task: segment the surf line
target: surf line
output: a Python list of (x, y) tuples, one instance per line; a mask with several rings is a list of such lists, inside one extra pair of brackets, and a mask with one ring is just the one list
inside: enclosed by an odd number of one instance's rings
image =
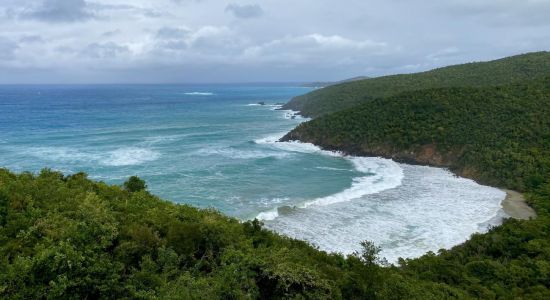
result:
[(255, 141), (258, 144), (266, 144), (284, 151), (306, 153), (318, 153), (324, 155), (335, 157), (340, 157), (349, 160), (358, 172), (365, 174), (364, 176), (354, 178), (350, 187), (340, 192), (327, 196), (306, 201), (291, 207), (287, 206), (274, 208), (270, 210), (259, 213), (256, 218), (263, 221), (272, 221), (279, 217), (280, 212), (292, 209), (304, 209), (313, 206), (325, 206), (359, 199), (370, 194), (374, 194), (400, 186), (404, 177), (403, 169), (395, 162), (388, 159), (373, 157), (359, 157), (344, 155), (342, 153), (323, 150), (317, 146), (310, 143), (303, 143), (298, 141), (282, 142), (278, 142), (285, 133), (266, 137)]

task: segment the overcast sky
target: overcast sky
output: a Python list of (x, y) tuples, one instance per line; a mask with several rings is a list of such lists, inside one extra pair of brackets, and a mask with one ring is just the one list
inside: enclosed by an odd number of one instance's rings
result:
[(491, 59), (533, 51), (550, 50), (550, 0), (269, 0), (0, 0), (0, 83), (130, 83), (195, 82), (276, 82), (335, 80), (362, 75), (373, 76), (421, 71), (450, 64)]

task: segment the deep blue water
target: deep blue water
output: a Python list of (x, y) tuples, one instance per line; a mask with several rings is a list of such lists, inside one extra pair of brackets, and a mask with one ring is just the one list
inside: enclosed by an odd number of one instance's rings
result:
[(398, 256), (412, 257), (461, 243), (473, 233), (486, 230), (486, 224), (499, 222), (500, 202), (505, 196), (501, 191), (478, 185), (473, 181), (457, 178), (445, 170), (399, 164), (385, 159), (347, 157), (322, 151), (312, 145), (296, 143), (277, 143), (280, 137), (304, 120), (292, 117), (292, 112), (275, 110), (278, 105), (310, 90), (306, 88), (284, 85), (139, 85), (23, 86), (0, 86), (0, 166), (17, 172), (28, 171), (37, 172), (43, 168), (51, 168), (68, 174), (83, 171), (89, 174), (90, 178), (120, 185), (130, 176), (137, 175), (146, 180), (150, 191), (165, 199), (200, 207), (213, 207), (229, 215), (242, 219), (259, 218), (265, 221), (267, 227), (287, 235), (307, 240), (326, 250), (348, 253), (358, 249), (360, 240), (372, 240), (383, 248), (382, 254), (394, 262)]

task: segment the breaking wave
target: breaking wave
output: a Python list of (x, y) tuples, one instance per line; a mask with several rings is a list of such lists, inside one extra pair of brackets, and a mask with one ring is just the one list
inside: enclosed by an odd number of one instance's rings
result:
[[(310, 143), (302, 143), (297, 141), (283, 142), (279, 142), (280, 138), (285, 134), (277, 134), (254, 141), (258, 144), (270, 145), (286, 152), (317, 153), (323, 155), (343, 157), (351, 162), (355, 169), (366, 176), (355, 177), (350, 187), (338, 193), (324, 197), (319, 198), (306, 201), (296, 206), (296, 208), (306, 208), (312, 206), (325, 206), (355, 200), (369, 194), (374, 194), (379, 192), (397, 187), (401, 184), (404, 176), (402, 168), (396, 162), (386, 159), (370, 157), (359, 157), (347, 156), (337, 152), (326, 151)], [(268, 211), (262, 212), (255, 217), (261, 220), (275, 220), (279, 215), (280, 207)], [(289, 207), (283, 207), (285, 210)]]
[(114, 150), (102, 152), (96, 152), (84, 151), (67, 147), (32, 147), (24, 150), (25, 154), (35, 157), (52, 161), (75, 163), (96, 163), (105, 166), (120, 166), (139, 165), (151, 161), (157, 160), (161, 155), (160, 153), (146, 148), (129, 147), (119, 148)]

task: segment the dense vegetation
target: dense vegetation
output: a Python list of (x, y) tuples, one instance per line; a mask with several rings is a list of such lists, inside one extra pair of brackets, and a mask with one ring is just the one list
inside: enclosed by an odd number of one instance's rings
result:
[(356, 107), (319, 118), (301, 125), (283, 139), (312, 142), (325, 148), (356, 154), (385, 156), (404, 161), (450, 167), (457, 173), (489, 184), (526, 191), (529, 202), (537, 211), (538, 219), (528, 221), (510, 221), (484, 235), (476, 235), (465, 244), (448, 251), (441, 251), (440, 255), (429, 254), (420, 259), (401, 261), (402, 271), (413, 278), (447, 284), (467, 292), (471, 296), (486, 299), (549, 299), (550, 292), (550, 77), (536, 80), (497, 87), (473, 88), (447, 88), (408, 92), (393, 97), (377, 99)]
[(546, 178), (550, 178), (550, 76), (543, 79), (497, 87), (477, 88), (443, 88), (409, 92), (388, 98), (381, 98), (353, 108), (325, 116), (303, 124), (287, 135), (285, 139), (297, 139), (319, 145), (329, 149), (341, 150), (352, 154), (383, 156), (401, 160), (450, 167), (463, 176), (470, 177), (485, 183), (520, 190), (537, 186)]
[(550, 52), (538, 52), (506, 58), (490, 62), (472, 63), (442, 68), (422, 73), (386, 76), (351, 82), (328, 87), (295, 98), (283, 108), (299, 111), (305, 116), (316, 117), (348, 108), (377, 98), (393, 96), (403, 92), (432, 88), (453, 87), (479, 87), (493, 85), (499, 85), (533, 79), (540, 76), (550, 76)]
[(83, 173), (67, 176), (46, 169), (37, 175), (28, 173), (14, 174), (0, 168), (0, 299), (95, 299), (99, 298), (120, 299), (322, 299), (392, 298), (392, 295), (405, 295), (419, 299), (440, 299), (450, 296), (462, 297), (462, 292), (442, 284), (410, 278), (406, 279), (394, 268), (382, 268), (376, 265), (378, 249), (370, 243), (364, 243), (364, 251), (346, 259), (340, 255), (322, 253), (303, 242), (281, 237), (263, 229), (258, 221), (242, 223), (211, 210), (201, 210), (160, 200), (146, 191), (144, 182), (135, 176), (126, 181), (125, 188), (89, 181)]

